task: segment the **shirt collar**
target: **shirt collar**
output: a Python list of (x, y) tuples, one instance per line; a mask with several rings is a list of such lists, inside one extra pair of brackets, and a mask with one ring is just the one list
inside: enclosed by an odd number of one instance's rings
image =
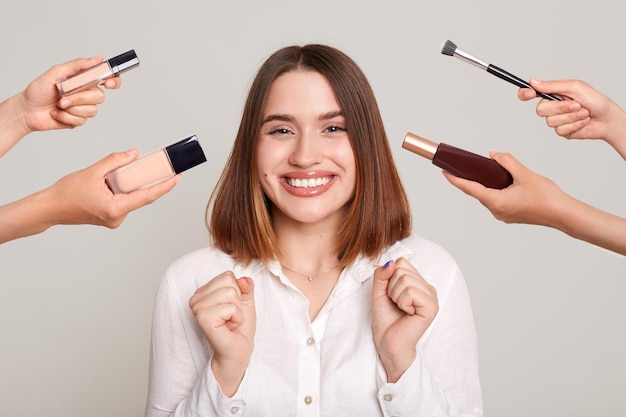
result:
[[(400, 240), (382, 252), (376, 259), (371, 259), (360, 255), (353, 264), (347, 268), (347, 275), (356, 281), (361, 284), (373, 276), (373, 271), (378, 267), (383, 265), (390, 260), (394, 261), (402, 257), (407, 257), (413, 255), (413, 251)], [(246, 267), (236, 267), (236, 275), (239, 276), (247, 275), (252, 276), (259, 274), (265, 267), (260, 261), (254, 261)], [(284, 282), (283, 278), (282, 268), (280, 264), (277, 260), (270, 260), (267, 265), (267, 269), (270, 273), (279, 278)]]

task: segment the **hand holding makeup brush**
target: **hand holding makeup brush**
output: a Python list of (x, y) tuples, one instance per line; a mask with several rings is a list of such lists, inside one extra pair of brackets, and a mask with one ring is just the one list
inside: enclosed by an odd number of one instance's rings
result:
[(530, 83), (535, 90), (528, 88), (519, 88), (518, 93), (519, 99), (523, 101), (531, 100), (536, 97), (536, 91), (556, 94), (560, 96), (569, 98), (569, 100), (558, 101), (540, 100), (536, 107), (536, 112), (541, 117), (545, 117), (547, 125), (553, 128), (558, 135), (568, 139), (601, 139), (609, 144), (626, 160), (626, 113), (612, 100), (582, 80), (562, 80), (542, 81), (531, 78)]

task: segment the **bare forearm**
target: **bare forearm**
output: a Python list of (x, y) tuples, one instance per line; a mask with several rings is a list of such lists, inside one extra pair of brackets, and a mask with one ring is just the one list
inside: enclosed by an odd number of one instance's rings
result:
[(0, 244), (16, 239), (41, 233), (50, 227), (55, 224), (54, 217), (56, 212), (48, 196), (49, 190), (43, 190), (11, 203), (0, 206)]
[(18, 111), (16, 104), (18, 96), (13, 96), (0, 103), (0, 157), (6, 153), (29, 132), (25, 128), (25, 122), (22, 113)]
[(567, 200), (561, 206), (559, 220), (551, 226), (556, 228), (569, 235), (577, 239), (583, 240), (612, 251), (626, 256), (626, 219), (620, 217), (604, 211), (568, 196)]
[(626, 160), (626, 114), (623, 110), (619, 109), (616, 116), (617, 120), (611, 125), (612, 128), (609, 132), (607, 136), (606, 141), (608, 143), (621, 155), (624, 160)]

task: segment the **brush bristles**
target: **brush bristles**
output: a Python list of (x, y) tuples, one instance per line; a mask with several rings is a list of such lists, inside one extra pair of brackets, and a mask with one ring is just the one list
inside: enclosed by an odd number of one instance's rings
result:
[(445, 55), (452, 56), (453, 56), (455, 52), (457, 47), (452, 41), (449, 40), (448, 39), (442, 48), (441, 53)]

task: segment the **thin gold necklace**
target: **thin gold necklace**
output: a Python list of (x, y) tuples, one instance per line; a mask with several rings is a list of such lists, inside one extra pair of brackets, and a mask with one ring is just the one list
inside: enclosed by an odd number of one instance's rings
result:
[(342, 266), (342, 264), (338, 264), (322, 271), (314, 275), (309, 275), (303, 274), (285, 266), (281, 264), (282, 268), (299, 275), (305, 278), (309, 281), (313, 281), (314, 279), (327, 273), (332, 270)]

